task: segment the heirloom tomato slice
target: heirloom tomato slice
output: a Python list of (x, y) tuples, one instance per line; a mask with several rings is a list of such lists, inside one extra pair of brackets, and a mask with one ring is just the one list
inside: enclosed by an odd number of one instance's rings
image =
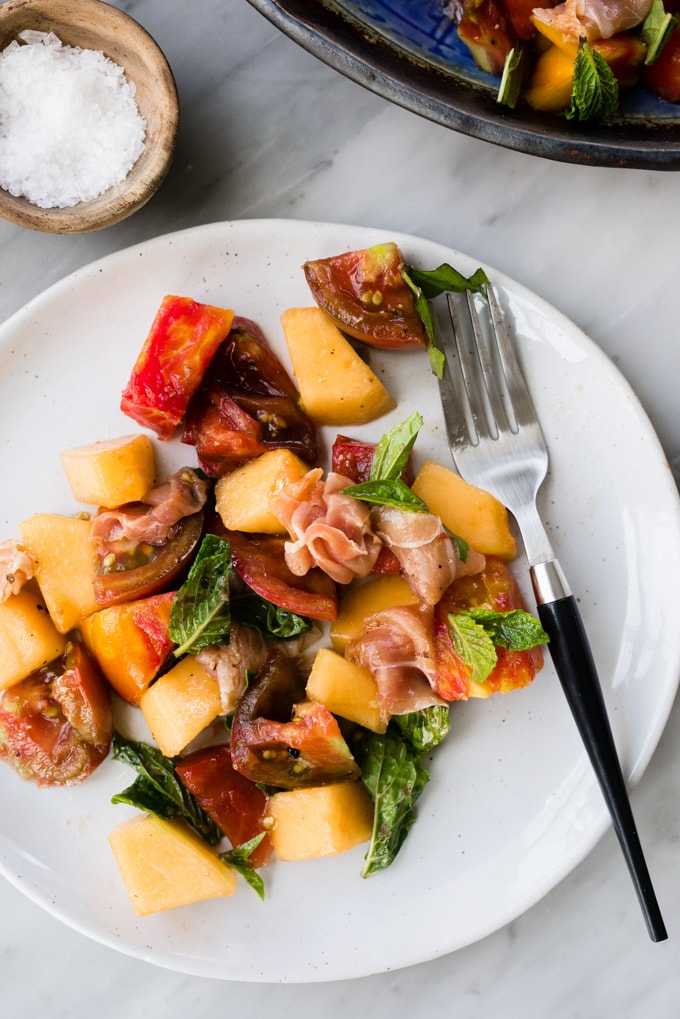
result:
[(139, 424), (152, 430), (162, 439), (169, 439), (184, 416), (189, 402), (200, 383), (218, 347), (228, 334), (233, 320), (233, 311), (202, 304), (189, 298), (170, 295), (164, 298), (137, 359), (121, 398), (121, 410)]
[(164, 544), (158, 546), (143, 542), (132, 542), (127, 539), (121, 539), (104, 545), (94, 582), (95, 598), (99, 606), (103, 607), (144, 598), (167, 589), (189, 563), (202, 535), (204, 515), (202, 511), (183, 518), (176, 524), (172, 534)]
[(364, 249), (305, 263), (303, 268), (309, 287), (316, 302), (343, 332), (369, 345), (390, 349), (418, 349), (427, 347), (427, 337), (424, 326), (417, 312), (413, 294), (401, 275), (402, 255), (397, 245), (390, 242)]
[(359, 776), (359, 769), (341, 733), (336, 719), (325, 705), (305, 700), (305, 685), (291, 661), (280, 649), (274, 649), (269, 654), (262, 668), (241, 699), (234, 714), (231, 736), (231, 754), (234, 767), (251, 781), (284, 789), (290, 789), (321, 785)]
[(487, 555), (485, 568), (481, 573), (460, 578), (452, 583), (435, 609), (434, 634), (436, 671), (432, 687), (443, 698), (450, 701), (478, 697), (486, 697), (497, 692), (506, 693), (529, 684), (543, 665), (543, 652), (540, 645), (529, 650), (515, 651), (496, 646), (498, 660), (493, 670), (484, 683), (470, 682), (471, 667), (464, 663), (454, 649), (448, 628), (447, 615), (482, 607), (501, 612), (525, 608), (522, 596), (516, 581), (502, 559)]
[[(233, 765), (229, 745), (220, 745), (199, 749), (185, 756), (175, 765), (175, 769), (185, 787), (196, 797), (202, 807), (236, 848), (255, 837), (263, 831), (262, 821), (267, 812), (267, 798), (261, 788), (238, 772)], [(267, 834), (249, 857), (249, 861), (255, 868), (269, 863), (272, 851), (271, 839)]]
[(41, 786), (64, 786), (78, 783), (86, 779), (108, 754), (112, 735), (112, 714), (109, 688), (98, 667), (81, 644), (69, 643), (64, 655), (5, 691), (0, 704), (0, 759), (6, 760), (24, 778), (32, 780)]

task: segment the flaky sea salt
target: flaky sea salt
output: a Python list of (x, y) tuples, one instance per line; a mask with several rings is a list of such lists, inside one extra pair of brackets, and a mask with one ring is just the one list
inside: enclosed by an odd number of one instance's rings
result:
[(63, 45), (54, 33), (24, 32), (0, 53), (0, 186), (14, 196), (24, 196), (40, 208), (67, 207), (95, 198), (126, 177), (143, 151), (147, 124), (137, 108), (134, 86), (126, 77), (122, 68), (100, 52)]

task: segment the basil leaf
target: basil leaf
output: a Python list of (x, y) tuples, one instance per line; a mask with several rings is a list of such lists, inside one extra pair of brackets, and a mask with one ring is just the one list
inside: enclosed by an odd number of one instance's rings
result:
[(340, 492), (356, 499), (379, 505), (387, 505), (413, 512), (430, 512), (427, 506), (400, 478), (381, 481), (368, 481), (345, 487)]
[(483, 608), (469, 610), (469, 614), (476, 622), (482, 626), (489, 635), (494, 645), (515, 651), (526, 650), (549, 642), (549, 638), (538, 620), (530, 613), (520, 609), (498, 612)]
[(138, 777), (132, 785), (112, 798), (111, 803), (125, 803), (162, 818), (169, 819), (180, 818), (184, 820), (211, 845), (216, 845), (223, 837), (221, 830), (203, 809), (195, 798), (185, 787), (176, 773), (173, 760), (164, 756), (158, 749), (147, 744), (126, 739), (116, 732), (112, 740), (113, 759), (124, 762), (138, 772)]
[(433, 705), (426, 708), (393, 717), (394, 722), (414, 749), (422, 753), (429, 751), (440, 744), (450, 731), (450, 711), (448, 705)]
[(355, 756), (362, 770), (362, 780), (374, 803), (374, 821), (371, 839), (362, 870), (362, 877), (367, 877), (388, 867), (396, 857), (415, 819), (414, 807), (430, 776), (421, 763), (419, 753), (402, 737), (396, 727), (390, 725), (385, 734), (367, 733), (356, 745)]
[(510, 108), (514, 109), (521, 94), (523, 85), (529, 66), (529, 52), (525, 43), (520, 39), (507, 54), (497, 96), (497, 102)]
[(402, 277), (413, 293), (416, 310), (424, 326), (428, 342), (428, 354), (432, 371), (439, 380), (443, 377), (444, 355), (437, 345), (432, 315), (428, 301), (448, 291), (461, 293), (469, 289), (483, 293), (483, 286), (489, 282), (483, 270), (479, 268), (470, 277), (466, 277), (445, 262), (435, 270), (420, 270), (408, 265), (401, 265), (400, 270)]
[(263, 879), (256, 869), (249, 862), (249, 857), (265, 837), (266, 833), (262, 832), (250, 840), (219, 855), (220, 860), (238, 872), (256, 892), (262, 901), (265, 897), (265, 888)]
[(668, 40), (670, 34), (678, 23), (678, 18), (667, 12), (664, 7), (662, 0), (653, 0), (650, 10), (641, 27), (640, 37), (647, 47), (647, 52), (644, 60), (645, 65), (651, 65), (657, 58)]
[(264, 637), (272, 637), (282, 640), (292, 639), (312, 629), (312, 620), (273, 604), (252, 590), (231, 600), (231, 615), (233, 620), (257, 629)]
[(497, 663), (497, 655), (493, 641), (482, 625), (476, 622), (468, 611), (448, 615), (447, 619), (449, 631), (454, 650), (466, 665), (471, 668), (470, 682), (481, 683), (486, 681)]
[(231, 568), (231, 552), (229, 543), (215, 535), (208, 534), (204, 538), (185, 582), (175, 596), (171, 609), (169, 633), (171, 638), (178, 646), (174, 652), (176, 658), (188, 652), (196, 653), (205, 647), (228, 643), (230, 627), (229, 580)]
[(369, 477), (370, 481), (396, 480), (400, 477), (408, 461), (409, 455), (415, 443), (419, 431), (423, 423), (423, 418), (418, 412), (414, 412), (405, 421), (398, 425), (382, 436), (376, 447), (371, 464)]
[(581, 40), (575, 61), (572, 87), (571, 104), (565, 113), (566, 119), (584, 121), (610, 116), (618, 109), (619, 98), (618, 81), (605, 59), (586, 42)]

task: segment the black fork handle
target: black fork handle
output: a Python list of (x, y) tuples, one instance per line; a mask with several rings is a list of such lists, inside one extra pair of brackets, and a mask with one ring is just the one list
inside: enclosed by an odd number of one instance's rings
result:
[(644, 856), (614, 741), (598, 676), (583, 623), (574, 597), (568, 591), (560, 597), (544, 599), (540, 580), (532, 569), (539, 618), (550, 639), (548, 647), (565, 695), (598, 780), (639, 899), (651, 939), (656, 942), (664, 940), (668, 937)]

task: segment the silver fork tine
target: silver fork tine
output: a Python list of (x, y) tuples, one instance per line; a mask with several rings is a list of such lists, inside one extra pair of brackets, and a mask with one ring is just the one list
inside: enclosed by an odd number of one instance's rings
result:
[(617, 754), (601, 688), (580, 613), (537, 511), (536, 497), (548, 467), (547, 445), (492, 286), (485, 288), (491, 324), (488, 333), (482, 327), (477, 303), (467, 295), (470, 329), (465, 329), (458, 311), (459, 300), (448, 298), (455, 350), (449, 353), (444, 343), (445, 367), (440, 389), (446, 427), (454, 463), (466, 481), (491, 491), (514, 515), (523, 537), (539, 618), (549, 637), (549, 651), (607, 805), (653, 941), (665, 940), (667, 934), (648, 871)]

